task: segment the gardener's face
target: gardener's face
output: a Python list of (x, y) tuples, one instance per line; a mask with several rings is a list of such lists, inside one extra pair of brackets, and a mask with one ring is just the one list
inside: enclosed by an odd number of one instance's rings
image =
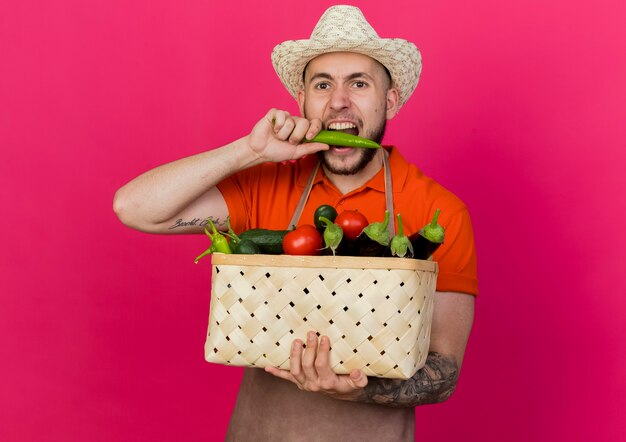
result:
[[(356, 53), (338, 52), (321, 55), (309, 62), (305, 71), (304, 88), (297, 96), (302, 115), (309, 119), (320, 118), (324, 129), (341, 131), (357, 135), (380, 142), (384, 134), (386, 120), (393, 118), (397, 111), (398, 95), (396, 89), (391, 87), (389, 76), (382, 65), (370, 57)], [(322, 154), (325, 167), (333, 173), (347, 175), (356, 173), (361, 170), (369, 163), (376, 153), (375, 149), (332, 147)]]

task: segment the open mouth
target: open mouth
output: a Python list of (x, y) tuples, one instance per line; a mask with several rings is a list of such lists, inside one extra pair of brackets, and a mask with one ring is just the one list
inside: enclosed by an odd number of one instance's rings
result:
[(354, 135), (359, 135), (359, 133), (358, 129), (354, 123), (346, 122), (337, 122), (329, 124), (328, 129), (328, 130), (335, 131), (340, 131), (346, 133), (348, 133)]

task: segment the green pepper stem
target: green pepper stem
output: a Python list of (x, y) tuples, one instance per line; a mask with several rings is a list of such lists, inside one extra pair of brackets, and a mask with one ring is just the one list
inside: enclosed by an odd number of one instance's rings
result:
[(403, 224), (402, 219), (400, 213), (397, 214), (398, 224), (398, 235), (403, 236), (404, 234)]
[(433, 228), (437, 226), (438, 222), (438, 218), (440, 213), (440, 209), (438, 208), (437, 208), (433, 216), (432, 220), (430, 224)]
[(212, 228), (213, 234), (218, 234), (218, 232), (214, 223), (211, 218), (210, 220), (209, 218), (209, 222)]
[[(207, 226), (205, 226), (204, 229), (205, 234), (213, 241), (213, 236), (209, 230)], [(212, 222), (210, 221), (209, 221), (210, 223)]]
[(227, 222), (228, 232), (225, 232), (224, 235), (228, 236), (230, 239), (237, 243), (240, 242), (241, 239), (239, 237), (234, 231), (231, 226), (229, 217), (227, 217)]
[(327, 218), (321, 215), (317, 217), (319, 218), (318, 219), (323, 222), (328, 226), (333, 225), (331, 224), (335, 224)]

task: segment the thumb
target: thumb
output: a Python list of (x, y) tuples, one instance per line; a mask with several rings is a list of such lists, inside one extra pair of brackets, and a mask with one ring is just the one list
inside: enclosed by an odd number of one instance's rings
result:
[(363, 388), (368, 384), (368, 380), (367, 376), (360, 370), (356, 369), (352, 370), (349, 376), (349, 383), (355, 388)]
[(326, 144), (317, 142), (303, 142), (298, 144), (296, 153), (299, 158), (300, 157), (314, 154), (320, 151), (330, 150), (330, 146)]

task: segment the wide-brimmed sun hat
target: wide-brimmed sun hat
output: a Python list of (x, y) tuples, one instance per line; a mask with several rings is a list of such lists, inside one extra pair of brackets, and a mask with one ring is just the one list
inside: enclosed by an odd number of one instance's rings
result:
[(422, 65), (421, 55), (417, 47), (407, 40), (396, 38), (380, 38), (358, 7), (343, 5), (338, 5), (328, 8), (318, 22), (308, 40), (290, 40), (277, 45), (272, 52), (272, 63), (280, 79), (291, 95), (296, 99), (298, 91), (303, 89), (303, 73), (306, 66), (314, 57), (331, 52), (353, 52), (366, 55), (376, 60), (388, 69), (394, 86), (399, 91), (399, 108), (409, 99), (418, 83)]

